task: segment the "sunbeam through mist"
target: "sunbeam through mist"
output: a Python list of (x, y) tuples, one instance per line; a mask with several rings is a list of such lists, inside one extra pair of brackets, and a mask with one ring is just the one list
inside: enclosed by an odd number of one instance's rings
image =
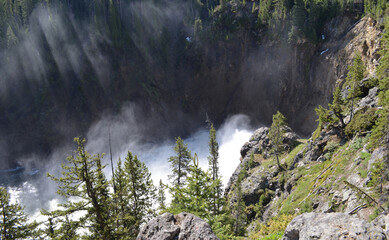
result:
[[(111, 174), (109, 145), (111, 140), (112, 151), (114, 166), (115, 168), (119, 158), (124, 159), (129, 150), (138, 157), (141, 161), (145, 162), (152, 174), (152, 178), (156, 187), (161, 179), (165, 184), (169, 183), (168, 176), (171, 172), (168, 158), (174, 155), (174, 151), (175, 139), (153, 139), (148, 136), (143, 135), (154, 122), (139, 115), (134, 104), (128, 104), (118, 116), (107, 116), (103, 118), (91, 127), (86, 136), (88, 140), (86, 148), (88, 152), (93, 154), (98, 153), (106, 153), (102, 161), (108, 166), (104, 169), (108, 180), (113, 175)], [(65, 161), (66, 156), (72, 153), (71, 147), (64, 146), (53, 153), (48, 160), (43, 161), (48, 164), (41, 165), (41, 174), (37, 177), (16, 187), (10, 187), (9, 190), (12, 197), (12, 201), (18, 201), (26, 206), (26, 211), (35, 219), (44, 219), (39, 213), (40, 208), (55, 209), (57, 204), (62, 200), (55, 194), (56, 186), (42, 173), (47, 172), (58, 176), (60, 173), (60, 163)], [(219, 143), (219, 161), (223, 184), (226, 185), (228, 180), (240, 161), (240, 148), (243, 144), (250, 137), (251, 129), (249, 118), (244, 115), (235, 115), (228, 118), (217, 130), (217, 139)], [(209, 138), (209, 133), (204, 121), (204, 128), (200, 129), (184, 139), (192, 154), (197, 153), (199, 157), (200, 165), (204, 170), (208, 170), (208, 162), (209, 148), (208, 144)], [(38, 157), (36, 156), (30, 161), (38, 161)], [(36, 201), (31, 201), (32, 197)]]

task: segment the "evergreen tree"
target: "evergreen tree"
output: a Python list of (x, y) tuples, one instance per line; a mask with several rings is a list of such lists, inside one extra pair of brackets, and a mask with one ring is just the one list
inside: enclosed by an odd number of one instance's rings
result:
[(132, 237), (136, 234), (137, 230), (135, 224), (136, 221), (134, 216), (132, 214), (130, 206), (128, 202), (128, 193), (129, 181), (123, 168), (121, 159), (119, 158), (113, 179), (113, 183), (116, 189), (113, 195), (114, 210), (113, 211), (114, 216), (115, 238), (118, 239), (126, 239), (127, 236), (132, 236)]
[(344, 107), (344, 101), (341, 95), (341, 89), (338, 87), (337, 86), (333, 95), (333, 100), (332, 104), (329, 104), (329, 109), (332, 110), (333, 114), (337, 117), (341, 124), (342, 129), (344, 129), (346, 125), (344, 121), (343, 109)]
[(286, 119), (284, 116), (281, 112), (277, 111), (277, 112), (273, 117), (273, 121), (271, 126), (269, 130), (268, 136), (271, 142), (272, 146), (272, 151), (276, 158), (277, 166), (278, 164), (279, 169), (283, 169), (279, 161), (279, 155), (281, 154), (285, 130), (286, 126), (287, 128)]
[(31, 236), (31, 233), (28, 226), (27, 222), (27, 218), (23, 211), (23, 207), (17, 203), (11, 204), (10, 200), (10, 196), (5, 188), (0, 187), (0, 222), (1, 239), (5, 240), (12, 239), (18, 239), (25, 238)]
[(377, 68), (377, 77), (379, 81), (379, 89), (381, 90), (379, 96), (379, 101), (381, 105), (389, 107), (389, 17), (386, 21), (385, 25), (385, 29), (386, 31), (383, 35), (381, 39), (381, 48), (380, 52), (379, 52), (381, 56), (380, 60), (379, 65)]
[(346, 84), (348, 84), (350, 88), (347, 96), (348, 100), (351, 100), (350, 107), (350, 122), (353, 116), (354, 106), (354, 101), (361, 93), (361, 91), (359, 85), (360, 81), (363, 79), (363, 75), (365, 70), (365, 66), (364, 65), (360, 54), (359, 53), (354, 57), (352, 65), (349, 66), (349, 71), (346, 78)]
[[(75, 138), (77, 144), (76, 157), (72, 155), (67, 158), (68, 165), (62, 164), (63, 171), (62, 176), (58, 178), (49, 174), (51, 179), (58, 183), (58, 189), (57, 193), (66, 198), (66, 203), (60, 205), (65, 209), (55, 211), (49, 214), (58, 218), (60, 223), (68, 226), (88, 228), (91, 233), (90, 237), (108, 239), (112, 238), (112, 228), (110, 216), (110, 199), (108, 193), (108, 184), (102, 171), (104, 167), (101, 164), (101, 156), (97, 154), (92, 156), (85, 149), (85, 139)], [(70, 214), (86, 210), (86, 214), (81, 218), (77, 224), (69, 223), (66, 219)], [(80, 199), (75, 202), (74, 199)], [(70, 230), (75, 232), (75, 229)], [(59, 217), (65, 217), (65, 219)]]
[(172, 187), (170, 187), (170, 191), (172, 195), (172, 200), (171, 207), (176, 208), (183, 204), (179, 202), (183, 199), (183, 194), (182, 190), (186, 185), (186, 180), (188, 173), (190, 165), (190, 161), (192, 160), (191, 154), (186, 145), (179, 136), (176, 140), (176, 144), (174, 148), (176, 155), (169, 158), (170, 166), (171, 164), (172, 174), (168, 176), (171, 181)]
[(210, 183), (212, 182), (209, 173), (205, 172), (200, 168), (197, 154), (195, 154), (193, 158), (193, 165), (191, 165), (189, 171), (190, 173), (187, 179), (188, 184), (184, 190), (185, 196), (184, 194), (185, 199), (184, 201), (185, 205), (181, 207), (183, 209), (188, 212), (192, 213), (200, 217), (205, 219), (209, 219), (210, 210), (209, 201), (211, 198), (212, 185)]
[(290, 41), (294, 42), (300, 35), (304, 27), (305, 22), (306, 18), (306, 13), (304, 8), (304, 4), (302, 0), (296, 0), (294, 5), (292, 9), (292, 27), (289, 33), (289, 41)]
[(242, 182), (245, 178), (247, 173), (246, 166), (244, 166), (238, 176), (238, 178), (236, 182), (235, 187), (234, 194), (235, 192), (236, 201), (232, 206), (232, 213), (235, 219), (234, 228), (234, 235), (236, 236), (240, 236), (244, 235), (245, 230), (244, 226), (246, 225), (247, 220), (247, 216), (245, 211), (246, 207), (244, 202), (243, 199), (242, 186)]
[(151, 174), (145, 164), (139, 160), (138, 160), (137, 156), (133, 156), (131, 152), (128, 152), (126, 159), (124, 163), (124, 169), (128, 184), (127, 188), (128, 194), (127, 192), (126, 200), (130, 210), (130, 212), (133, 217), (135, 221), (135, 227), (137, 231), (134, 233), (133, 237), (136, 238), (140, 227), (143, 223), (148, 221), (150, 218), (155, 216), (153, 208), (153, 204), (156, 199), (156, 190), (154, 186), (151, 178)]
[(165, 211), (167, 207), (166, 206), (166, 201), (165, 190), (166, 188), (161, 179), (160, 180), (158, 190), (158, 203), (160, 212), (164, 212)]
[(10, 27), (12, 26), (8, 26), (6, 34), (7, 40), (7, 47), (10, 48), (11, 48), (17, 44), (18, 40), (12, 28)]
[(219, 159), (219, 152), (218, 154), (219, 147), (218, 143), (216, 139), (216, 131), (212, 123), (210, 124), (209, 141), (209, 146), (210, 156), (208, 157), (209, 165), (209, 170), (212, 176), (212, 183), (211, 200), (210, 198), (212, 209), (212, 214), (216, 215), (219, 214), (223, 204), (222, 191), (223, 193), (222, 186), (221, 177), (220, 175), (218, 157)]
[(272, 1), (270, 0), (262, 0), (261, 2), (260, 0), (259, 6), (258, 19), (259, 24), (264, 26), (268, 25), (270, 20), (271, 20), (271, 15), (270, 15), (272, 8)]

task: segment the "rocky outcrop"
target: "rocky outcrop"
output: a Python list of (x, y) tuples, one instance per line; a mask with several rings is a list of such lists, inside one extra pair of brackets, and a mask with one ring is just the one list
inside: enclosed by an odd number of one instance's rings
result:
[[(280, 183), (277, 176), (280, 171), (273, 159), (270, 160), (272, 144), (268, 137), (269, 129), (268, 127), (261, 127), (255, 131), (248, 141), (241, 147), (241, 162), (231, 177), (225, 191), (225, 195), (229, 200), (230, 205), (232, 205), (238, 200), (234, 191), (236, 182), (241, 171), (244, 169), (248, 172), (241, 184), (244, 203), (245, 201), (246, 206), (255, 205), (260, 199), (262, 195), (266, 195), (262, 199), (264, 206), (268, 203), (274, 195), (280, 193), (280, 189), (284, 189), (283, 183)], [(288, 126), (284, 135), (283, 144), (284, 151), (288, 151), (294, 148), (298, 143), (299, 136), (291, 130)], [(254, 212), (248, 212), (248, 219), (251, 219), (257, 214)]]
[(355, 110), (356, 113), (360, 109), (377, 107), (378, 103), (378, 91), (379, 91), (378, 87), (374, 87), (370, 89), (369, 90), (368, 95), (363, 98), (359, 101), (358, 106)]
[(385, 233), (387, 238), (389, 239), (389, 215), (381, 215), (377, 217), (372, 223), (376, 226), (382, 229), (383, 229), (384, 233)]
[[(251, 154), (259, 154), (265, 159), (269, 158), (271, 155), (270, 151), (272, 146), (271, 142), (267, 135), (268, 135), (269, 129), (268, 127), (262, 127), (257, 129), (250, 138), (249, 142), (246, 142), (242, 147), (240, 152), (242, 158), (241, 162), (231, 177), (226, 187), (225, 193), (228, 194), (237, 180), (239, 174), (244, 167), (253, 169), (261, 164), (257, 161), (251, 161)], [(283, 146), (286, 151), (291, 149), (297, 144), (299, 136), (293, 132), (291, 128), (287, 127), (285, 132), (283, 141), (284, 145)], [(247, 190), (250, 192), (258, 190), (258, 186), (266, 186), (263, 182), (258, 180), (262, 174), (259, 173), (265, 170), (263, 169), (255, 172), (259, 174), (251, 174), (249, 178), (253, 178), (252, 180), (244, 181), (243, 184), (244, 186), (246, 181), (258, 185), (253, 187), (252, 184), (248, 184), (249, 188)], [(268, 174), (270, 178), (275, 173), (271, 171)]]
[[(270, 141), (268, 137), (269, 127), (262, 127), (257, 129), (250, 138), (248, 142), (243, 145), (240, 151), (242, 160), (241, 162), (234, 172), (229, 181), (226, 187), (225, 193), (228, 195), (232, 189), (237, 179), (239, 174), (243, 168), (249, 166), (250, 169), (254, 169), (261, 164), (257, 161), (251, 161), (251, 154), (259, 154), (265, 159), (270, 157), (270, 151), (272, 146)], [(269, 185), (264, 183), (267, 180), (261, 181), (258, 180), (262, 179), (261, 172), (265, 173), (265, 169), (256, 169), (256, 174), (250, 174), (249, 177), (253, 179), (247, 179), (243, 182), (243, 186), (247, 186), (246, 192), (256, 192), (259, 188)], [(285, 150), (289, 150), (293, 148), (297, 143), (298, 135), (293, 132), (291, 128), (287, 127), (283, 142)], [(266, 172), (270, 178), (276, 173), (273, 171)]]
[(304, 149), (305, 153), (303, 158), (304, 162), (317, 161), (323, 161), (327, 160), (324, 156), (328, 151), (328, 145), (330, 142), (334, 142), (339, 143), (341, 140), (340, 135), (341, 137), (341, 131), (338, 127), (333, 127), (328, 130), (325, 130), (321, 131), (319, 136), (316, 140), (311, 138), (308, 143), (306, 148)]
[[(270, 155), (270, 150), (272, 145), (268, 137), (269, 129), (268, 127), (261, 127), (254, 132), (249, 141), (244, 144), (240, 152), (243, 159), (250, 156), (251, 153), (262, 154), (267, 159)], [(285, 132), (283, 141), (285, 150), (292, 148), (295, 144), (298, 138), (299, 138), (297, 134), (293, 132), (291, 128), (287, 127), (285, 130)]]
[(387, 239), (382, 228), (378, 227), (373, 224), (361, 219), (342, 213), (305, 213), (294, 218), (289, 224), (286, 229), (282, 240), (299, 240), (322, 239), (330, 240), (341, 239), (355, 239), (359, 240), (372, 239)]
[(196, 240), (200, 239), (207, 240), (219, 240), (216, 236), (212, 231), (211, 227), (205, 221), (198, 217), (192, 214), (183, 212), (175, 216), (169, 213), (165, 213), (153, 219), (145, 225), (142, 228), (140, 232), (137, 237), (137, 240)]

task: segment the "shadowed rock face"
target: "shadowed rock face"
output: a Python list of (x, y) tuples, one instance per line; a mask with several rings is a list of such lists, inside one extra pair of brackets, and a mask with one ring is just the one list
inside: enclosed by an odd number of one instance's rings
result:
[(216, 236), (212, 231), (211, 226), (203, 220), (195, 215), (183, 212), (175, 216), (169, 213), (165, 213), (153, 219), (142, 228), (138, 236), (137, 235), (137, 240), (197, 240), (201, 239), (206, 240), (219, 240)]
[(387, 239), (382, 229), (364, 220), (342, 213), (305, 213), (294, 218), (288, 226), (284, 233), (283, 240), (297, 240), (320, 239), (325, 239), (329, 240), (336, 239), (356, 239), (360, 240), (369, 239)]

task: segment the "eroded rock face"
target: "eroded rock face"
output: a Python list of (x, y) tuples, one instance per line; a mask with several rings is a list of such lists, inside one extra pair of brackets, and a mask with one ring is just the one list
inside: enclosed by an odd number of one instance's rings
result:
[[(268, 139), (269, 127), (261, 127), (254, 132), (249, 141), (245, 143), (242, 147), (240, 152), (243, 159), (249, 157), (251, 153), (260, 154), (264, 155), (264, 157), (269, 157), (270, 153), (270, 150), (272, 146), (269, 137)], [(293, 132), (291, 128), (287, 127), (286, 126), (283, 142), (285, 150), (292, 148), (299, 137), (296, 133)]]
[(142, 228), (140, 232), (137, 237), (137, 240), (200, 240), (198, 239), (207, 240), (219, 240), (213, 232), (209, 224), (200, 218), (192, 214), (183, 212), (175, 216), (170, 213), (165, 213), (153, 219), (144, 226)]
[(389, 215), (379, 215), (372, 223), (376, 226), (382, 228), (385, 233), (387, 238), (389, 238)]
[[(276, 163), (264, 166), (262, 161), (274, 161), (269, 159), (272, 155), (271, 154), (272, 143), (268, 137), (269, 129), (268, 127), (261, 127), (255, 131), (248, 141), (242, 147), (240, 152), (241, 154), (241, 162), (235, 170), (228, 183), (225, 190), (225, 195), (228, 199), (231, 206), (236, 203), (237, 199), (235, 191), (235, 185), (239, 175), (244, 168), (248, 173), (241, 183), (243, 198), (246, 206), (255, 205), (263, 194), (267, 196), (262, 204), (266, 205), (271, 200), (270, 197), (281, 191), (281, 187), (276, 177), (280, 171), (276, 165)], [(286, 152), (294, 148), (298, 143), (299, 136), (290, 129), (292, 128), (286, 127), (283, 142), (283, 147)], [(251, 159), (252, 154), (260, 154), (261, 160), (255, 160)], [(247, 214), (249, 221), (255, 217), (255, 211)]]
[(305, 213), (294, 218), (290, 223), (286, 229), (282, 240), (297, 240), (320, 239), (332, 240), (339, 239), (355, 239), (359, 240), (372, 239), (387, 239), (383, 230), (373, 224), (361, 219), (342, 213)]
[[(241, 162), (234, 172), (229, 181), (226, 187), (225, 192), (226, 196), (230, 194), (237, 179), (239, 174), (243, 168), (249, 166), (249, 168), (253, 169), (259, 166), (260, 164), (254, 161), (250, 161), (251, 154), (261, 154), (264, 158), (268, 158), (271, 156), (270, 151), (272, 146), (270, 141), (268, 137), (269, 129), (268, 127), (262, 127), (257, 129), (250, 138), (248, 142), (243, 145), (240, 152), (242, 158)], [(248, 199), (253, 199), (253, 201), (257, 201), (258, 196), (253, 197), (250, 195), (258, 195), (257, 192), (258, 190), (268, 186), (267, 180), (263, 176), (264, 174), (271, 178), (275, 175), (274, 171), (270, 171), (270, 173), (266, 174), (267, 170), (262, 168), (251, 171), (256, 173), (254, 174), (250, 174), (248, 178), (244, 180), (242, 185), (244, 194), (248, 196)], [(285, 131), (283, 142), (283, 146), (285, 150), (291, 150), (297, 143), (297, 139), (300, 137), (295, 133), (293, 132), (291, 128), (287, 127)]]

